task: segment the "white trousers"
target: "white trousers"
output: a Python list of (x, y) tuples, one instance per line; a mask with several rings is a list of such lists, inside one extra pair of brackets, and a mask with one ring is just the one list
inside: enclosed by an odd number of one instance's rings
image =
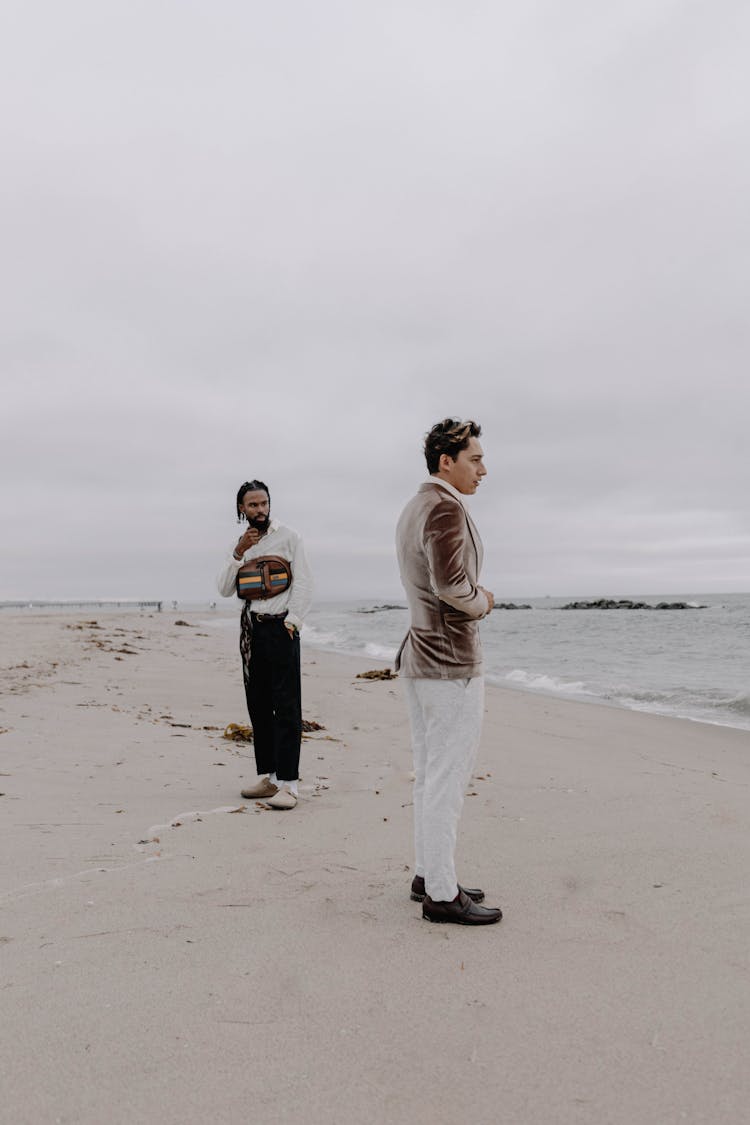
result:
[(455, 851), (458, 826), (466, 789), (475, 764), (481, 733), (484, 699), (484, 679), (480, 676), (467, 679), (446, 680), (417, 678), (402, 678), (410, 716), (415, 772), (414, 799), (415, 872), (424, 877), (427, 894), (435, 901), (451, 901), (458, 893), (455, 866)]

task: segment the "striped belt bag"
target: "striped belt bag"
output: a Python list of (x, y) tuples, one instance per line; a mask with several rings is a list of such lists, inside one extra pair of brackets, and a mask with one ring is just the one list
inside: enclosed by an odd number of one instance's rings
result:
[(292, 574), (290, 562), (278, 556), (263, 556), (251, 560), (238, 570), (236, 578), (237, 596), (244, 600), (266, 600), (283, 592), (292, 584)]

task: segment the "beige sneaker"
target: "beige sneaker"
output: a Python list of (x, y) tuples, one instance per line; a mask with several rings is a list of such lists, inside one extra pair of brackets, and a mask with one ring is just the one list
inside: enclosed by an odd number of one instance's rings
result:
[(286, 810), (293, 809), (297, 803), (297, 798), (287, 788), (282, 787), (276, 794), (268, 799), (265, 803), (267, 807), (279, 810)]
[(259, 779), (256, 784), (241, 791), (241, 797), (249, 799), (257, 799), (271, 797), (278, 793), (279, 789), (275, 784), (271, 782), (269, 777), (266, 776)]

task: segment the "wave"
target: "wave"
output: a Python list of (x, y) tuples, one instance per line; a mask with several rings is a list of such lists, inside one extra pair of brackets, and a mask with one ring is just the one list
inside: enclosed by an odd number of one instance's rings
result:
[(391, 661), (396, 657), (397, 647), (390, 646), (356, 637), (344, 631), (326, 631), (305, 623), (302, 630), (302, 638), (304, 642), (315, 647), (356, 655), (366, 655), (381, 661)]
[(314, 625), (304, 624), (301, 631), (302, 639), (307, 643), (320, 647), (331, 647), (336, 648), (345, 644), (345, 639), (338, 632), (328, 632), (318, 629)]
[(685, 692), (645, 690), (623, 685), (606, 688), (596, 688), (581, 681), (568, 681), (546, 674), (532, 673), (522, 669), (515, 669), (503, 675), (487, 676), (488, 680), (498, 684), (510, 684), (520, 689), (560, 697), (571, 697), (608, 704), (627, 709), (676, 718), (747, 728), (750, 724), (750, 693), (743, 693), (730, 699), (704, 698), (694, 695), (687, 697)]
[(499, 678), (527, 689), (552, 694), (565, 694), (588, 695), (592, 694), (587, 688), (585, 683), (578, 681), (565, 681), (551, 675), (531, 673), (521, 669), (515, 669)]
[(607, 697), (615, 701), (637, 708), (653, 706), (682, 712), (685, 708), (704, 709), (708, 711), (725, 711), (745, 716), (750, 716), (750, 692), (742, 693), (730, 698), (721, 698), (700, 692), (643, 690), (624, 687), (607, 693)]
[(365, 654), (377, 659), (388, 661), (394, 660), (398, 650), (395, 648), (370, 642), (368, 642), (364, 647)]
[(655, 690), (640, 690), (623, 686), (610, 689), (606, 692), (606, 698), (637, 707), (643, 705), (662, 705), (666, 706), (676, 704), (677, 696), (673, 693)]
[(740, 694), (727, 700), (716, 701), (710, 705), (716, 708), (729, 711), (735, 714), (750, 716), (750, 692)]

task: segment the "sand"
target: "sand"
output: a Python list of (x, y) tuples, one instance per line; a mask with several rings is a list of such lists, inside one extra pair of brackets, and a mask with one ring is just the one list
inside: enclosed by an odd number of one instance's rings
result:
[(750, 1096), (747, 1050), (750, 1004), (750, 735), (746, 732), (489, 688), (483, 747), (464, 811), (458, 856), (459, 876), (505, 910), (501, 925), (481, 928), (430, 925), (408, 896), (412, 862), (409, 728), (398, 682), (356, 680), (374, 662), (304, 649), (303, 715), (326, 726), (303, 742), (299, 806), (287, 814), (241, 800), (239, 790), (255, 777), (251, 748), (222, 738), (226, 723), (246, 721), (235, 629), (208, 624), (198, 615), (119, 613), (80, 612), (68, 615), (2, 614), (0, 733), (0, 1120), (11, 1123), (256, 1122), (356, 1123), (499, 1122), (517, 1125), (661, 1125), (747, 1121)]

